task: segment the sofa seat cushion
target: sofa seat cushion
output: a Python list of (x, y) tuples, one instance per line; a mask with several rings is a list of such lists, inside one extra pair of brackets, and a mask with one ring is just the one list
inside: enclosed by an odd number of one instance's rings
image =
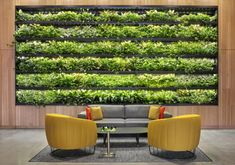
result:
[(95, 121), (98, 127), (109, 126), (124, 127), (125, 125), (125, 120), (121, 118), (104, 118), (101, 120)]
[(107, 105), (101, 104), (97, 104), (95, 105), (89, 105), (90, 107), (99, 106), (100, 106), (102, 110), (103, 118), (124, 118), (124, 105)]
[(128, 118), (130, 119), (126, 119), (125, 122), (125, 126), (128, 127), (147, 127), (148, 126), (148, 122), (151, 121), (147, 118)]

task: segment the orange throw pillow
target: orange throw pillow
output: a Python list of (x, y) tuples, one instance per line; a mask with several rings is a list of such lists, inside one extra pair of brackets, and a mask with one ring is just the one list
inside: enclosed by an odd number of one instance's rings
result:
[(161, 106), (160, 109), (159, 119), (163, 119), (164, 117), (164, 115), (165, 107)]
[(86, 119), (91, 120), (91, 110), (89, 106), (86, 106)]

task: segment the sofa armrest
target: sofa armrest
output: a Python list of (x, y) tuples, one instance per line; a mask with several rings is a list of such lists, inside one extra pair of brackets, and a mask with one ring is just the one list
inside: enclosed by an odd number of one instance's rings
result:
[(87, 112), (83, 111), (78, 114), (78, 118), (86, 119), (86, 113)]
[(164, 113), (164, 118), (170, 118), (174, 116), (170, 113), (166, 111)]

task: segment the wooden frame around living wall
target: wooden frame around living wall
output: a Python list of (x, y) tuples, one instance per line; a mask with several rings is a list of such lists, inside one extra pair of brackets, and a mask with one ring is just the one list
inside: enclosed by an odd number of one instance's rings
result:
[(219, 6), (219, 78), (220, 76), (219, 85), (219, 102), (218, 106), (189, 106), (185, 107), (179, 106), (170, 106), (166, 108), (174, 115), (178, 115), (190, 113), (196, 113), (201, 115), (203, 128), (235, 128), (235, 65), (233, 64), (235, 61), (235, 31), (233, 27), (235, 24), (235, 9), (234, 11), (235, 4), (234, 0), (173, 0), (114, 0), (116, 1), (108, 0), (89, 0), (85, 1), (79, 0), (40, 0), (36, 1), (32, 0), (1, 0), (0, 3), (0, 127), (17, 128), (44, 128), (44, 117), (46, 113), (61, 113), (76, 116), (76, 114), (85, 108), (81, 106), (49, 106), (45, 107), (29, 106), (15, 106), (15, 90), (14, 49), (13, 38), (15, 22), (15, 6), (22, 5), (20, 6), (27, 5), (192, 5)]

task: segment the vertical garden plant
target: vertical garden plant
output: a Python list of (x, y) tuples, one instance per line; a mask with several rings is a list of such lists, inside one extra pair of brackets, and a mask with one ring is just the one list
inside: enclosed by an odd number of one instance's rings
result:
[(217, 39), (217, 15), (216, 10), (206, 9), (201, 11), (198, 9), (194, 11), (194, 7), (181, 10), (175, 10), (169, 7), (157, 10), (153, 7), (126, 8), (126, 10), (106, 8), (102, 11), (96, 8), (68, 10), (61, 7), (51, 9), (50, 6), (30, 13), (33, 8), (26, 9), (18, 7), (16, 13), (16, 97), (17, 104), (49, 105), (67, 105), (104, 104), (165, 104), (184, 105), (217, 104), (217, 96), (218, 79), (217, 70), (217, 56), (218, 52)]

